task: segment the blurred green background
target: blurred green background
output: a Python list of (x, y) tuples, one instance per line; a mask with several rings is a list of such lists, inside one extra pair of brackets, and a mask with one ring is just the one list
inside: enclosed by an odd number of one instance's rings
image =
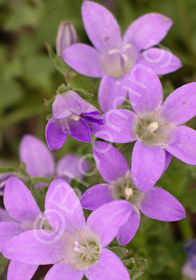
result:
[[(33, 134), (44, 140), (44, 133), (47, 116), (50, 112), (44, 104), (53, 97), (59, 85), (65, 82), (63, 75), (57, 71), (49, 57), (45, 44), (49, 42), (55, 50), (55, 43), (58, 26), (62, 20), (69, 20), (75, 25), (78, 35), (79, 41), (88, 42), (82, 23), (80, 11), (82, 0), (0, 0), (0, 166), (18, 166), (18, 148), (22, 136), (27, 133)], [(182, 249), (185, 239), (196, 236), (196, 167), (185, 164), (173, 158), (169, 168), (158, 184), (168, 190), (180, 200), (187, 209), (187, 219), (178, 223), (167, 223), (154, 221), (143, 218), (142, 225), (133, 241), (129, 244), (130, 256), (139, 258), (134, 261), (126, 258), (128, 265), (133, 272), (132, 279), (155, 280), (182, 280), (181, 269), (186, 256)], [(196, 81), (196, 0), (100, 0), (99, 3), (103, 4), (111, 10), (118, 20), (124, 32), (130, 23), (139, 16), (149, 12), (158, 12), (166, 15), (173, 19), (174, 23), (166, 38), (160, 43), (168, 48), (181, 59), (183, 65), (182, 69), (161, 78), (165, 88), (165, 96), (170, 93), (172, 89), (180, 86), (186, 82)], [(80, 88), (86, 91), (82, 97), (97, 105), (96, 94), (99, 83), (99, 79), (88, 78), (73, 72), (70, 68), (66, 68), (71, 77), (70, 83), (73, 88)], [(79, 155), (92, 150), (89, 145), (68, 139), (63, 148), (53, 154), (58, 158), (68, 152), (77, 150)], [(117, 145), (130, 161), (131, 144)], [(96, 177), (88, 179), (92, 184), (99, 180), (98, 172)], [(196, 121), (192, 120), (188, 123), (196, 129)], [(1, 263), (0, 272), (3, 267)], [(144, 274), (142, 274), (145, 265)]]

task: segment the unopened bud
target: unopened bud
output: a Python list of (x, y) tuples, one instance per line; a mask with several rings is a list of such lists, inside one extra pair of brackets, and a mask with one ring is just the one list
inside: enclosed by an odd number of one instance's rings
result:
[(57, 37), (56, 42), (56, 51), (58, 56), (62, 56), (62, 54), (65, 48), (75, 43), (76, 43), (77, 39), (77, 34), (75, 29), (72, 23), (68, 21), (62, 21), (58, 29)]

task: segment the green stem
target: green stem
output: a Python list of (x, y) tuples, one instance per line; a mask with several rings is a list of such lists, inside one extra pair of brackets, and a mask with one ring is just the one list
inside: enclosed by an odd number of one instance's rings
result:
[(179, 220), (179, 225), (181, 232), (182, 235), (185, 242), (188, 238), (194, 238), (194, 234), (191, 224), (189, 217), (187, 216), (186, 218), (180, 221)]
[(51, 178), (39, 177), (31, 177), (31, 180), (34, 182), (43, 182), (49, 184), (50, 184), (51, 180)]

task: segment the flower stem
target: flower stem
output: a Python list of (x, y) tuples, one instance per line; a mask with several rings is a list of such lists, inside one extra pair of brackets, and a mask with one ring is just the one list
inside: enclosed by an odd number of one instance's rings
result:
[(184, 219), (180, 221), (179, 220), (179, 225), (181, 232), (182, 236), (184, 240), (185, 241), (190, 238), (194, 238), (194, 234), (191, 224), (190, 219), (187, 215), (186, 219)]

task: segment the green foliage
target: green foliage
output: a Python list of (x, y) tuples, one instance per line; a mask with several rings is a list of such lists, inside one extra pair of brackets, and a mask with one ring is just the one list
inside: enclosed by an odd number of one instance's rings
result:
[[(56, 56), (55, 48), (56, 33), (61, 20), (71, 20), (77, 29), (79, 41), (88, 42), (81, 20), (80, 9), (82, 0), (9, 0), (0, 0), (1, 43), (0, 48), (0, 135), (0, 173), (9, 172), (16, 172), (23, 176), (42, 210), (44, 210), (44, 199), (48, 184), (52, 178), (47, 179), (38, 177), (30, 178), (26, 172), (25, 165), (14, 167), (18, 161), (18, 148), (21, 137), (26, 133), (31, 133), (43, 139), (47, 114), (51, 113), (52, 102), (56, 92), (63, 93), (66, 88), (76, 90), (82, 97), (98, 106), (97, 97), (97, 91), (100, 79), (85, 77), (75, 72), (65, 63), (61, 57)], [(116, 241), (110, 247), (123, 261), (129, 270), (132, 279), (151, 280), (187, 280), (181, 276), (181, 269), (186, 257), (183, 251), (183, 244), (187, 238), (194, 237), (193, 228), (196, 212), (196, 168), (185, 164), (173, 158), (169, 167), (157, 184), (170, 192), (180, 200), (187, 210), (187, 218), (179, 223), (167, 223), (155, 221), (142, 217), (141, 226), (133, 240), (126, 247), (120, 247)], [(174, 23), (166, 38), (162, 41), (162, 45), (167, 47), (182, 60), (183, 68), (177, 72), (161, 77), (164, 85), (164, 97), (171, 93), (173, 89), (185, 83), (193, 81), (196, 76), (196, 33), (195, 0), (178, 0), (174, 1), (166, 0), (142, 0), (138, 1), (122, 0), (105, 1), (100, 0), (96, 2), (107, 4), (118, 20), (124, 32), (130, 22), (146, 12), (159, 12), (165, 14), (173, 19)], [(54, 157), (59, 158), (68, 153), (77, 153), (81, 155), (92, 153), (90, 145), (68, 138), (66, 144), (59, 150), (54, 152)], [(97, 171), (94, 176), (84, 178), (84, 183), (73, 181), (73, 188), (84, 191), (88, 187), (103, 181)], [(116, 144), (130, 162), (132, 144)], [(0, 276), (9, 262), (0, 255)], [(33, 187), (39, 181), (45, 182), (45, 188), (41, 189)], [(96, 165), (91, 156), (87, 159), (92, 163), (92, 171)], [(8, 168), (3, 166), (3, 160), (10, 163)], [(195, 119), (190, 125), (196, 127)], [(131, 106), (126, 103), (125, 107)]]

